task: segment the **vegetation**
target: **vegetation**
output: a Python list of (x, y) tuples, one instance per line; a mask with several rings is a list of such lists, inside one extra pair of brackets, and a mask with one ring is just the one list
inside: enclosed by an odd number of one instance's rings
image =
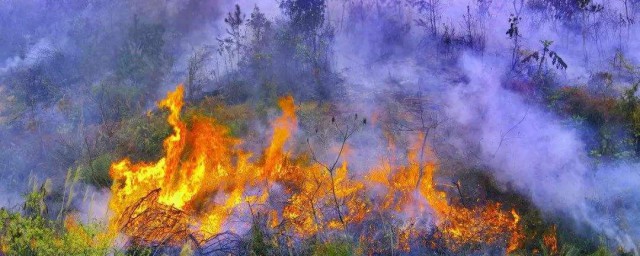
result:
[[(433, 150), (440, 160), (438, 168), (447, 169), (448, 180), (438, 190), (448, 191), (450, 204), (466, 208), (485, 205), (491, 199), (518, 210), (525, 238), (513, 255), (622, 255), (632, 253), (591, 227), (580, 233), (574, 227), (574, 220), (546, 212), (527, 195), (513, 191), (511, 182), (490, 175), (483, 150), (478, 144), (456, 144), (480, 127), (459, 127), (451, 118), (446, 100), (471, 79), (468, 71), (459, 67), (466, 54), (486, 57), (496, 63), (507, 63), (506, 75), (496, 74), (504, 89), (562, 123), (560, 127), (576, 132), (590, 159), (599, 164), (640, 162), (640, 70), (623, 39), (618, 40), (614, 54), (603, 48), (611, 42), (598, 36), (614, 29), (629, 40), (637, 39), (634, 16), (640, 13), (638, 1), (620, 1), (624, 8), (618, 14), (609, 4), (590, 1), (521, 0), (507, 1), (514, 8), (497, 25), (489, 22), (490, 1), (468, 1), (458, 18), (444, 11), (447, 1), (431, 0), (371, 1), (279, 0), (277, 18), (265, 12), (256, 4), (245, 10), (238, 3), (222, 11), (196, 1), (176, 1), (180, 7), (157, 10), (137, 0), (129, 9), (125, 0), (108, 3), (39, 3), (0, 7), (0, 29), (7, 32), (0, 41), (0, 155), (0, 193), (20, 193), (19, 203), (0, 203), (0, 255), (153, 255), (159, 250), (155, 246), (131, 244), (118, 248), (106, 234), (107, 225), (87, 215), (82, 206), (91, 200), (90, 191), (108, 190), (114, 184), (109, 173), (112, 163), (124, 158), (137, 162), (153, 162), (163, 156), (163, 142), (172, 132), (165, 111), (155, 109), (155, 103), (173, 84), (184, 83), (187, 92), (183, 118), (189, 129), (195, 117), (211, 117), (228, 128), (231, 135), (247, 142), (238, 147), (264, 147), (265, 129), (278, 113), (277, 98), (291, 94), (296, 100), (299, 136), (307, 138), (305, 144), (291, 145), (301, 156), (290, 161), (310, 161), (324, 166), (333, 190), (331, 208), (337, 213), (344, 232), (316, 234), (295, 244), (285, 228), (269, 225), (264, 212), (252, 212), (250, 230), (241, 236), (241, 244), (247, 255), (327, 255), (404, 254), (402, 242), (397, 239), (407, 223), (395, 223), (393, 218), (380, 211), (376, 241), (361, 239), (367, 228), (350, 229), (343, 217), (345, 210), (336, 193), (336, 170), (350, 152), (350, 143), (360, 143), (363, 148), (378, 146), (372, 136), (384, 137), (393, 146), (409, 145), (408, 136), (423, 135), (419, 159), (425, 158), (431, 142), (439, 147)], [(441, 232), (435, 228), (432, 233), (416, 235), (421, 238), (405, 244), (422, 249), (418, 253), (448, 254), (505, 253), (504, 248), (468, 246), (459, 251), (449, 250)], [(543, 38), (524, 24), (542, 24), (547, 22), (577, 33), (580, 44), (567, 46), (563, 37)], [(49, 30), (64, 26), (64, 43), (48, 42), (59, 37)], [(29, 21), (19, 25), (20, 15), (30, 13), (32, 8), (43, 17), (24, 17)], [(179, 255), (193, 254), (193, 245), (181, 246)], [(573, 67), (581, 73), (576, 80), (566, 78)], [(494, 26), (501, 32), (501, 41), (490, 37)], [(210, 25), (215, 23), (220, 33), (204, 40), (212, 31)], [(512, 128), (503, 132), (498, 147), (506, 140)], [(373, 154), (356, 164), (369, 165)], [(355, 111), (370, 111), (366, 117), (354, 115)], [(494, 39), (501, 48), (490, 51)], [(349, 102), (355, 96), (363, 98), (362, 102)], [(64, 17), (73, 12), (89, 14)], [(421, 168), (417, 187), (425, 172)], [(499, 101), (505, 99), (482, 99), (478, 101)], [(427, 70), (429, 75), (412, 75)], [(203, 20), (188, 19), (190, 14)], [(606, 61), (596, 62), (600, 54)], [(41, 10), (48, 5), (53, 11)]]

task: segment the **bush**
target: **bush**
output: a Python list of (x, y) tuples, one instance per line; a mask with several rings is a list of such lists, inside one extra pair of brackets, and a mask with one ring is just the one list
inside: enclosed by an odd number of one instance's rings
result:
[(57, 223), (47, 220), (41, 216), (29, 217), (25, 217), (18, 213), (11, 213), (4, 209), (0, 209), (0, 247), (3, 253), (7, 255), (104, 255), (108, 253), (109, 246), (108, 239), (104, 239), (100, 237), (102, 232), (98, 226), (76, 224), (72, 217), (68, 218), (65, 224), (65, 228), (58, 228)]
[(151, 113), (145, 116), (132, 118), (121, 122), (122, 126), (116, 133), (117, 147), (116, 151), (122, 155), (130, 157), (132, 161), (155, 161), (162, 156), (163, 150), (163, 140), (170, 135), (172, 131), (165, 119), (167, 115), (154, 113)]
[(86, 182), (97, 187), (107, 187), (111, 186), (111, 179), (109, 175), (109, 171), (111, 164), (115, 159), (113, 155), (109, 153), (104, 154), (100, 155), (91, 161), (88, 166), (81, 166), (80, 169), (82, 179)]
[(356, 246), (351, 243), (347, 241), (341, 240), (334, 240), (336, 241), (331, 241), (319, 244), (313, 247), (312, 251), (312, 255), (317, 256), (348, 256), (356, 254)]

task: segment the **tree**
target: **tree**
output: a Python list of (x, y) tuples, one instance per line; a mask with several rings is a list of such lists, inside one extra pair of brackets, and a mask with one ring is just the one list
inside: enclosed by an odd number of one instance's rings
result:
[(235, 55), (237, 56), (238, 62), (241, 55), (241, 50), (243, 46), (242, 41), (244, 37), (241, 33), (241, 27), (245, 21), (245, 15), (241, 11), (240, 6), (236, 3), (234, 12), (229, 12), (227, 16), (224, 20), (226, 24), (228, 24), (229, 28), (227, 28), (226, 32), (231, 40), (227, 40), (228, 43), (232, 44), (235, 51)]
[(359, 119), (357, 114), (355, 114), (353, 119), (348, 118), (344, 127), (340, 127), (337, 123), (335, 117), (332, 117), (331, 122), (339, 134), (340, 148), (334, 160), (332, 163), (326, 164), (320, 161), (316, 155), (308, 138), (307, 142), (309, 150), (314, 161), (323, 167), (329, 174), (330, 178), (331, 194), (334, 206), (341, 224), (346, 227), (346, 223), (343, 216), (342, 209), (342, 203), (340, 203), (336, 192), (336, 180), (335, 176), (338, 165), (343, 154), (348, 140), (367, 123), (366, 118)]
[(266, 18), (265, 14), (261, 12), (257, 5), (255, 6), (250, 18), (247, 22), (247, 25), (251, 33), (252, 37), (250, 44), (249, 51), (251, 55), (256, 61), (262, 59), (264, 56), (269, 43), (268, 38), (269, 34), (271, 31), (271, 22)]
[(471, 6), (467, 5), (467, 10), (466, 14), (463, 14), (463, 18), (466, 35), (467, 43), (470, 47), (474, 47), (474, 38), (476, 28), (475, 27), (475, 20), (471, 14), (470, 7)]
[(323, 26), (325, 19), (325, 14), (326, 4), (325, 0), (284, 0), (280, 3), (280, 7), (289, 19), (293, 28), (296, 33), (308, 34), (314, 35)]
[(204, 64), (209, 60), (211, 56), (211, 52), (206, 48), (201, 48), (193, 53), (189, 59), (188, 63), (188, 67), (187, 78), (185, 85), (186, 91), (186, 98), (189, 100), (193, 100), (198, 98), (202, 94), (205, 80), (203, 73)]
[(326, 4), (325, 0), (285, 0), (280, 3), (280, 7), (283, 11), (285, 15), (289, 18), (293, 33), (294, 41), (299, 42), (306, 42), (311, 49), (311, 54), (310, 58), (313, 63), (314, 69), (317, 69), (321, 58), (319, 50), (319, 46), (321, 34), (321, 30), (325, 23), (325, 14)]
[(520, 40), (521, 36), (519, 28), (519, 23), (521, 19), (520, 17), (513, 14), (511, 14), (508, 21), (509, 21), (509, 28), (506, 33), (512, 41), (513, 42), (511, 62), (512, 64), (512, 69), (513, 71), (516, 67), (519, 61), (520, 44)]
[(513, 42), (512, 57), (512, 66), (511, 70), (514, 70), (516, 68), (520, 58), (520, 41), (521, 35), (519, 27), (519, 23), (522, 19), (520, 14), (524, 5), (524, 0), (513, 0), (512, 4), (515, 12), (510, 15), (509, 20), (509, 28), (506, 33)]
[(128, 32), (127, 38), (119, 53), (116, 69), (116, 79), (119, 84), (130, 83), (131, 86), (141, 89), (141, 95), (136, 96), (137, 100), (142, 104), (147, 98), (151, 98), (156, 91), (155, 88), (160, 85), (164, 74), (168, 71), (171, 63), (171, 57), (164, 51), (165, 43), (164, 35), (165, 33), (165, 28), (162, 24), (146, 23), (141, 22), (137, 16), (134, 16), (134, 23)]
[(426, 18), (419, 18), (415, 21), (417, 25), (425, 28), (433, 36), (438, 35), (438, 26), (441, 17), (440, 12), (441, 14), (440, 0), (409, 0), (408, 2), (412, 5), (417, 8), (419, 12), (423, 14)]
[(592, 3), (592, 0), (577, 0), (577, 4), (580, 11), (582, 15), (582, 29), (581, 27), (583, 43), (584, 59), (586, 64), (588, 61), (588, 53), (586, 43), (589, 30), (591, 26), (589, 23), (589, 18), (591, 14), (595, 14), (600, 12), (604, 10), (604, 5)]
[(265, 35), (271, 27), (271, 23), (266, 17), (264, 13), (263, 14), (257, 5), (256, 5), (247, 23), (253, 35), (253, 42), (256, 43), (261, 42), (265, 39)]
[(280, 4), (280, 8), (289, 20), (290, 29), (284, 33), (286, 42), (292, 44), (287, 47), (295, 48), (294, 56), (302, 63), (297, 63), (301, 68), (304, 75), (309, 75), (313, 80), (315, 91), (318, 98), (323, 99), (328, 98), (332, 93), (324, 86), (328, 82), (335, 81), (331, 75), (329, 62), (334, 34), (333, 27), (329, 24), (325, 23), (325, 11), (327, 6), (325, 0), (283, 0)]

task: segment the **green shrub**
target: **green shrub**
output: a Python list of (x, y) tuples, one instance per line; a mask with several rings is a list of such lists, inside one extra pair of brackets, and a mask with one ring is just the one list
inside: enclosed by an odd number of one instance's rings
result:
[(155, 161), (160, 158), (163, 152), (163, 140), (170, 135), (172, 131), (169, 125), (166, 121), (166, 115), (154, 113), (147, 114), (149, 115), (129, 119), (122, 122), (122, 127), (116, 132), (117, 147), (117, 151), (122, 155), (130, 157), (134, 161)]
[(80, 169), (82, 179), (86, 182), (97, 187), (109, 187), (111, 184), (111, 179), (109, 175), (109, 170), (112, 163), (116, 158), (110, 153), (106, 153), (96, 157), (96, 158), (91, 160), (90, 164), (79, 167)]
[(75, 222), (69, 222), (65, 228), (60, 228), (60, 224), (46, 219), (41, 216), (29, 217), (25, 217), (18, 213), (12, 213), (4, 209), (0, 209), (0, 247), (3, 253), (7, 255), (104, 255), (108, 253), (109, 247), (108, 239), (99, 238), (103, 233), (99, 227), (100, 226), (76, 224)]
[(319, 244), (313, 247), (312, 251), (312, 255), (317, 256), (343, 256), (356, 255), (356, 250), (355, 246), (351, 243), (347, 241), (341, 240), (334, 240), (336, 241), (331, 241)]
[(249, 250), (251, 255), (272, 255), (273, 247), (269, 242), (267, 237), (264, 232), (262, 227), (260, 225), (254, 224), (250, 232)]

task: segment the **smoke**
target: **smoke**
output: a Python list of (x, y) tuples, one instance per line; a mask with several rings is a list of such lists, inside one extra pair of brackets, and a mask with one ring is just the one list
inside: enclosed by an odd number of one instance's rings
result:
[(109, 216), (109, 211), (108, 206), (111, 195), (110, 191), (107, 189), (98, 189), (88, 184), (77, 191), (83, 194), (78, 195), (74, 201), (74, 205), (78, 208), (79, 219), (85, 223), (107, 223)]
[(521, 96), (509, 91), (505, 90), (498, 79), (505, 65), (485, 63), (467, 55), (461, 58), (461, 68), (469, 78), (469, 82), (457, 85), (447, 93), (445, 101), (447, 114), (451, 119), (459, 135), (464, 136), (463, 140), (454, 141), (458, 150), (463, 150), (470, 145), (479, 145), (478, 157), (481, 163), (489, 167), (494, 177), (507, 188), (512, 189), (526, 196), (544, 211), (576, 221), (579, 225), (588, 224), (592, 229), (605, 234), (616, 241), (626, 249), (638, 253), (637, 243), (640, 233), (638, 228), (629, 224), (638, 222), (637, 212), (640, 193), (632, 189), (640, 183), (640, 174), (631, 170), (637, 168), (637, 164), (618, 163), (608, 166), (597, 166), (593, 159), (589, 158), (584, 144), (580, 139), (576, 130), (563, 125), (561, 120), (529, 103)]
[(34, 65), (44, 57), (53, 52), (52, 45), (47, 39), (41, 39), (34, 45), (28, 49), (27, 53), (23, 56), (14, 56), (5, 60), (4, 65), (0, 66), (0, 74), (3, 74), (11, 70)]
[[(0, 43), (0, 137), (4, 143), (0, 147), (0, 174), (2, 186), (19, 194), (28, 191), (27, 180), (30, 175), (41, 179), (52, 177), (56, 184), (61, 184), (66, 170), (77, 166), (79, 157), (87, 152), (86, 137), (91, 137), (96, 124), (102, 119), (96, 97), (96, 88), (112, 80), (122, 62), (122, 52), (130, 50), (130, 31), (136, 26), (152, 24), (163, 28), (161, 54), (168, 71), (154, 75), (159, 84), (154, 84), (146, 105), (155, 105), (155, 94), (184, 80), (184, 73), (178, 72), (186, 69), (178, 60), (187, 59), (193, 50), (204, 44), (216, 42), (215, 38), (224, 32), (223, 14), (232, 9), (233, 3), (228, 1), (211, 1), (174, 0), (170, 1), (111, 1), (102, 3), (87, 1), (60, 2), (56, 1), (5, 1), (0, 8), (0, 31), (4, 31)], [(132, 83), (117, 85), (123, 88), (140, 86)]]
[[(606, 236), (627, 250), (639, 253), (640, 230), (637, 226), (640, 203), (638, 163), (618, 162), (603, 164), (591, 158), (582, 137), (582, 130), (590, 128), (566, 124), (566, 120), (553, 114), (537, 100), (505, 88), (512, 76), (510, 63), (512, 42), (505, 34), (508, 27), (509, 15), (516, 11), (511, 1), (492, 1), (483, 12), (473, 1), (448, 1), (441, 6), (442, 21), (463, 34), (466, 10), (468, 4), (478, 36), (486, 43), (482, 52), (454, 48), (453, 53), (440, 50), (442, 35), (424, 38), (424, 32), (414, 25), (409, 32), (401, 30), (404, 25), (413, 25), (414, 20), (424, 14), (412, 10), (356, 5), (345, 7), (335, 6), (333, 13), (342, 13), (339, 8), (348, 8), (345, 29), (336, 38), (336, 68), (342, 72), (348, 84), (349, 111), (362, 111), (366, 113), (383, 113), (389, 110), (384, 103), (397, 94), (428, 98), (434, 113), (444, 121), (432, 139), (435, 150), (446, 156), (462, 158), (468, 166), (486, 169), (504, 190), (514, 191), (528, 198), (545, 213), (561, 218), (574, 220), (576, 229), (588, 228)], [(563, 20), (543, 15), (543, 11), (531, 9), (525, 4), (520, 12), (521, 48), (530, 52), (542, 49), (541, 40), (553, 40), (552, 48), (568, 63), (569, 68), (555, 77), (562, 84), (582, 84), (587, 82), (595, 72), (612, 70), (610, 64), (617, 52), (631, 59), (637, 58), (630, 41), (638, 35), (637, 26), (617, 27), (608, 21), (620, 14), (622, 5), (607, 2), (603, 12), (589, 15), (587, 22), (597, 28), (588, 32), (583, 46), (583, 32), (575, 25), (585, 21), (578, 18)], [(598, 31), (620, 31), (619, 38), (603, 38)], [(352, 162), (367, 162), (376, 154), (368, 153)], [(623, 79), (616, 82), (624, 86), (631, 81)], [(376, 11), (380, 14), (373, 17), (368, 15)], [(360, 146), (366, 150), (369, 146)]]
[[(560, 84), (575, 85), (587, 83), (596, 72), (617, 72), (610, 65), (617, 53), (621, 53), (632, 63), (638, 63), (639, 26), (619, 23), (619, 18), (626, 14), (622, 1), (600, 1), (606, 8), (599, 13), (561, 18), (556, 14), (568, 11), (556, 6), (534, 4), (559, 1), (532, 1), (519, 6), (517, 1), (441, 1), (437, 36), (428, 36), (427, 28), (416, 26), (416, 21), (426, 15), (413, 6), (393, 1), (329, 1), (327, 24), (336, 28), (332, 67), (344, 80), (346, 94), (340, 105), (344, 111), (370, 117), (370, 125), (351, 141), (353, 149), (347, 157), (356, 170), (367, 170), (385, 155), (382, 131), (376, 127), (376, 115), (388, 112), (397, 95), (429, 97), (429, 110), (444, 122), (431, 137), (436, 151), (462, 157), (472, 167), (485, 167), (504, 189), (519, 192), (549, 214), (568, 218), (606, 235), (628, 250), (638, 253), (640, 200), (638, 163), (618, 162), (602, 164), (591, 159), (580, 132), (590, 127), (568, 126), (564, 119), (551, 113), (540, 102), (505, 88), (513, 77), (509, 64), (513, 43), (505, 33), (511, 13), (520, 15), (521, 49), (528, 53), (542, 49), (541, 40), (553, 40), (551, 48), (559, 54), (569, 66), (568, 70), (556, 72)], [(43, 177), (58, 176), (72, 166), (83, 151), (76, 126), (94, 124), (98, 117), (96, 106), (89, 103), (93, 86), (114, 75), (119, 56), (136, 18), (143, 24), (162, 24), (165, 44), (162, 49), (168, 56), (167, 73), (158, 74), (157, 94), (184, 81), (189, 58), (195, 49), (216, 44), (226, 33), (224, 17), (233, 10), (234, 1), (171, 0), (167, 1), (111, 1), (107, 3), (34, 1), (9, 1), (0, 8), (0, 29), (5, 36), (0, 39), (0, 138), (0, 182), (7, 191), (24, 191), (27, 177), (33, 173)], [(82, 109), (81, 114), (71, 115), (60, 107), (65, 97), (59, 96), (53, 104), (37, 103), (28, 111), (26, 106), (10, 107), (17, 93), (12, 88), (18, 74), (34, 70), (44, 77), (66, 77), (46, 84), (56, 84), (60, 89), (44, 92), (44, 99), (54, 94), (67, 96)], [(277, 2), (241, 0), (237, 3), (248, 17), (255, 5), (273, 21), (282, 21)], [(103, 217), (109, 194), (93, 190), (96, 204), (77, 203), (86, 220)], [(454, 40), (465, 40), (467, 24), (465, 19), (471, 19), (471, 35), (483, 43), (474, 51), (458, 45), (445, 46), (444, 25)], [(286, 76), (287, 56), (274, 56), (275, 62), (271, 76)], [(616, 80), (622, 87), (630, 83), (629, 77)], [(35, 118), (40, 128), (26, 130)], [(303, 90), (303, 86), (290, 86), (290, 90)], [(638, 11), (632, 7), (628, 11), (633, 17)], [(149, 98), (147, 105), (154, 105), (155, 98)], [(604, 36), (605, 32), (612, 32), (615, 36)], [(219, 68), (210, 63), (209, 70)], [(13, 199), (0, 205), (13, 204)]]

